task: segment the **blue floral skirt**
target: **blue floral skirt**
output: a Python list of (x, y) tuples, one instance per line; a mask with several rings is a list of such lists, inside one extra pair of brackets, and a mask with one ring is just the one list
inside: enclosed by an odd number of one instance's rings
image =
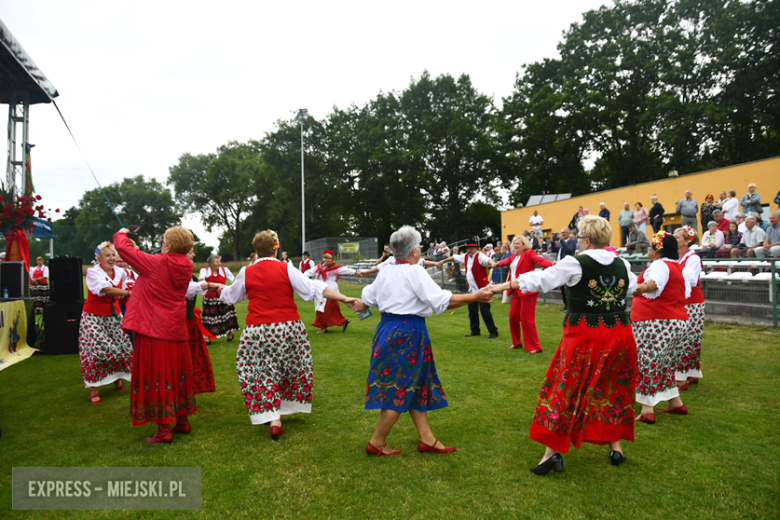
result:
[(411, 410), (428, 411), (446, 407), (448, 403), (437, 374), (429, 337), (424, 318), (414, 315), (395, 315), (383, 313), (373, 340), (370, 370), (368, 376), (365, 409), (388, 409), (400, 412)]

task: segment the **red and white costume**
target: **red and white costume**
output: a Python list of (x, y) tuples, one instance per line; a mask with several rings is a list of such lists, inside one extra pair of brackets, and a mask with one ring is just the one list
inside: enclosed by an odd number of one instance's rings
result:
[(701, 346), (705, 316), (705, 303), (700, 278), (703, 266), (701, 257), (689, 250), (679, 261), (683, 277), (690, 290), (690, 295), (685, 300), (685, 307), (689, 318), (683, 343), (683, 351), (677, 366), (675, 375), (676, 381), (685, 381), (690, 377), (699, 379), (703, 377), (700, 364), (701, 358)]
[[(316, 320), (311, 324), (321, 329), (326, 329), (332, 326), (344, 326), (346, 319), (341, 313), (338, 301), (326, 299), (320, 294), (315, 300)], [(354, 275), (356, 271), (351, 268), (343, 267), (332, 263), (327, 268), (322, 264), (318, 264), (313, 268), (303, 274), (306, 278), (313, 277), (317, 280), (322, 282), (329, 288), (338, 292), (338, 279), (344, 275)]]
[[(49, 270), (47, 266), (40, 266), (35, 265), (30, 267), (29, 273), (30, 283), (30, 295), (35, 301), (35, 309), (42, 309), (44, 305), (50, 301), (50, 289), (48, 284)], [(33, 279), (38, 279), (37, 282), (33, 283)]]
[[(220, 299), (215, 289), (206, 293), (203, 297), (203, 309), (202, 320), (204, 325), (209, 332), (217, 338), (226, 336), (231, 332), (239, 330), (235, 308), (231, 305), (226, 305)], [(231, 283), (236, 279), (230, 270), (222, 266), (214, 272), (210, 267), (201, 269), (199, 275), (199, 280), (211, 283), (224, 284), (229, 281)]]
[[(468, 284), (468, 292), (473, 293), (478, 291), (489, 284), (487, 268), (490, 263), (489, 258), (484, 254), (479, 252), (473, 255), (467, 254), (459, 254), (453, 256), (454, 261), (465, 264), (466, 277)], [(479, 315), (481, 314), (489, 333), (493, 336), (497, 336), (498, 330), (494, 322), (489, 303), (473, 302), (468, 305), (471, 335), (480, 335), (480, 330)]]

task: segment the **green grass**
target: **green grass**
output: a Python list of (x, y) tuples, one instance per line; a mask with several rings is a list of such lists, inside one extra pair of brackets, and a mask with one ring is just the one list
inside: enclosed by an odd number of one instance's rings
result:
[[(0, 372), (0, 518), (226, 518), (667, 518), (778, 518), (780, 459), (778, 424), (780, 420), (780, 334), (771, 328), (706, 325), (703, 352), (704, 380), (682, 396), (692, 412), (686, 417), (660, 415), (655, 425), (637, 425), (637, 441), (623, 446), (629, 462), (616, 469), (609, 464), (606, 447), (587, 445), (564, 456), (566, 472), (539, 478), (528, 471), (540, 458), (544, 447), (529, 439), (528, 431), (540, 384), (561, 336), (561, 316), (556, 306), (538, 305), (537, 318), (544, 353), (536, 356), (509, 350), (508, 306), (496, 302), (492, 308), (502, 337), (496, 340), (462, 337), (469, 331), (466, 307), (427, 320), (438, 368), (451, 406), (428, 415), (436, 437), (459, 450), (448, 457), (416, 453), (417, 434), (408, 416), (403, 416), (389, 437), (391, 447), (405, 451), (399, 458), (367, 458), (363, 448), (373, 432), (378, 412), (363, 409), (371, 340), (379, 316), (360, 322), (354, 316), (348, 331), (315, 335), (313, 303), (299, 302), (302, 319), (309, 329), (314, 359), (315, 395), (312, 414), (285, 418), (286, 435), (277, 443), (271, 442), (267, 427), (251, 425), (239, 392), (235, 369), (236, 342), (217, 341), (210, 346), (218, 392), (198, 396), (192, 434), (178, 436), (173, 445), (149, 445), (143, 440), (155, 427), (130, 427), (128, 391), (102, 390), (102, 405), (91, 405), (81, 380), (78, 356), (36, 356)], [(202, 511), (120, 512), (11, 512), (11, 468), (15, 466), (198, 466), (202, 468)], [(343, 293), (359, 296), (360, 286), (341, 283)], [(246, 314), (246, 303), (236, 306), (242, 323)]]

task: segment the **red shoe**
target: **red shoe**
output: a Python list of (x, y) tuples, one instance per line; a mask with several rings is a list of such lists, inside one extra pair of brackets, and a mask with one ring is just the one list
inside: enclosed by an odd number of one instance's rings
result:
[(282, 427), (280, 426), (273, 426), (273, 424), (270, 428), (270, 432), (273, 440), (278, 442), (279, 437), (285, 433)]
[(437, 448), (435, 446), (438, 441), (436, 439), (432, 445), (428, 445), (421, 441), (419, 441), (417, 448), (419, 452), (429, 452), (441, 454), (445, 454), (455, 452), (457, 448), (453, 447)]
[(400, 450), (393, 450), (389, 453), (384, 453), (384, 447), (378, 448), (370, 442), (366, 446), (366, 451), (367, 455), (384, 456), (396, 456), (401, 454), (403, 452)]
[(90, 400), (93, 404), (97, 404), (102, 402), (99, 395), (90, 395)]
[(653, 413), (648, 413), (646, 414), (642, 414), (639, 416), (635, 418), (635, 422), (642, 422), (648, 424), (655, 424), (656, 420), (655, 414)]
[(176, 424), (172, 431), (177, 433), (181, 433), (186, 434), (191, 432), (191, 426), (189, 423), (187, 416), (179, 416)]
[(171, 443), (174, 439), (173, 433), (170, 425), (158, 425), (158, 430), (157, 434), (153, 437), (146, 438), (147, 443)]
[(664, 410), (661, 411), (661, 413), (670, 414), (688, 415), (688, 410), (687, 406), (683, 404), (683, 405), (680, 406), (675, 408), (668, 408)]
[(528, 351), (529, 354), (535, 354), (542, 353), (542, 349), (538, 349), (534, 350)]
[(678, 390), (681, 391), (687, 391), (689, 388), (689, 382), (687, 381), (681, 384), (678, 383), (677, 386)]
[(519, 344), (510, 346), (509, 348), (508, 346), (508, 350), (520, 349), (524, 348), (523, 347), (522, 343)]
[(126, 388), (121, 380), (117, 380), (115, 383), (115, 389), (118, 391), (122, 391)]
[(687, 383), (690, 385), (695, 385), (699, 384), (699, 378), (690, 377), (689, 379), (688, 377)]

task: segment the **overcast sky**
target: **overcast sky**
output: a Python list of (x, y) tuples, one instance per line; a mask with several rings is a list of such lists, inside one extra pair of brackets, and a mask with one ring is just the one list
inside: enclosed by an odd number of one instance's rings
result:
[[(102, 185), (140, 174), (163, 181), (182, 153), (208, 153), (231, 140), (259, 139), (274, 128), (274, 122), (306, 107), (314, 118), (323, 118), (335, 106), (363, 105), (381, 92), (400, 91), (427, 69), (431, 75), (467, 73), (478, 90), (493, 97), (497, 104), (512, 92), (515, 78), (522, 65), (558, 55), (556, 47), (568, 25), (582, 20), (582, 13), (610, 2), (606, 0), (489, 1), (297, 2), (113, 2), (0, 0), (0, 18), (60, 93), (57, 102)], [(83, 191), (97, 187), (52, 104), (38, 104), (31, 108), (30, 142), (35, 144), (32, 161), (35, 185), (47, 207), (64, 209), (76, 205)], [(197, 215), (184, 220), (207, 244), (217, 246), (217, 233), (207, 234)], [(0, 108), (0, 123), (7, 127), (7, 107)]]

